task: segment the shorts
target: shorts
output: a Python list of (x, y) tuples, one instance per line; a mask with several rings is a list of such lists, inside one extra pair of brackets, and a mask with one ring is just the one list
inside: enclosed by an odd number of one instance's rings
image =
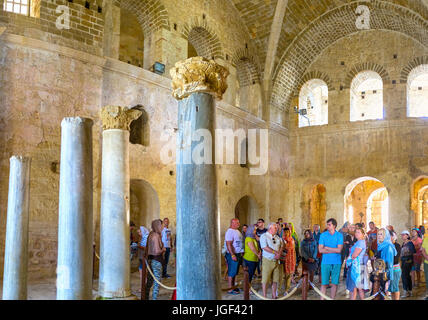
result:
[(334, 285), (338, 285), (339, 283), (341, 267), (341, 264), (322, 264), (321, 267), (321, 271), (322, 285), (329, 285), (330, 278), (331, 276), (331, 283)]
[(234, 277), (238, 274), (239, 268), (239, 267), (242, 263), (242, 254), (240, 253), (236, 253), (237, 261), (234, 261), (231, 256), (230, 253), (226, 253), (225, 257), (227, 262), (228, 268), (228, 276), (233, 278)]
[(401, 291), (399, 289), (399, 284), (401, 277), (401, 269), (399, 265), (397, 266), (399, 267), (393, 267), (392, 279), (391, 279), (388, 291), (392, 293)]
[(421, 263), (414, 263), (411, 269), (411, 271), (420, 271), (421, 269)]
[(272, 282), (274, 282), (279, 283), (280, 273), (280, 266), (276, 260), (270, 260), (265, 257), (264, 257), (262, 261), (262, 284), (267, 284), (272, 277)]

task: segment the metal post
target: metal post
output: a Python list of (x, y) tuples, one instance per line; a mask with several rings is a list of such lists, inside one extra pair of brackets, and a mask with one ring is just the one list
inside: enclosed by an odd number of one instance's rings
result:
[(248, 267), (246, 266), (243, 267), (244, 273), (244, 300), (250, 300), (249, 297), (249, 293), (250, 287), (249, 278)]
[(302, 292), (302, 300), (307, 300), (308, 288), (308, 274), (307, 270), (303, 270), (303, 275)]
[(143, 256), (142, 268), (141, 285), (141, 300), (145, 300), (146, 299), (145, 295), (147, 278), (147, 273), (146, 258), (147, 257)]

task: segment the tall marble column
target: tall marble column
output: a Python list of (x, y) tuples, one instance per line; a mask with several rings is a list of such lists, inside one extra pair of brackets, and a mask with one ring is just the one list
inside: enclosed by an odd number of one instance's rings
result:
[(101, 111), (101, 115), (103, 126), (102, 159), (102, 175), (100, 241), (100, 262), (99, 295), (106, 298), (123, 298), (131, 295), (130, 286), (130, 252), (129, 241), (130, 237), (129, 222), (130, 218), (129, 205), (130, 180), (129, 167), (129, 129), (130, 123), (141, 115), (140, 111), (117, 106), (106, 106)]
[(93, 120), (86, 118), (76, 117), (74, 118), (64, 118), (62, 122), (60, 175), (59, 198), (58, 247), (57, 280), (57, 300), (92, 300), (93, 240), (93, 174), (92, 151), (92, 132)]
[(30, 167), (31, 159), (27, 157), (17, 156), (10, 157), (10, 168), (9, 187), (7, 212), (6, 237), (3, 283), (3, 300), (23, 300), (27, 299), (27, 281), (28, 259), (28, 240), (29, 218), (29, 200), (30, 190), (29, 186), (30, 176)]
[(211, 135), (212, 141), (214, 141), (215, 108), (214, 97), (221, 99), (227, 87), (226, 80), (228, 73), (227, 69), (213, 62), (200, 57), (195, 57), (177, 63), (171, 71), (174, 98), (179, 100), (178, 111), (177, 172), (176, 188), (177, 208), (177, 300), (211, 300), (220, 298), (220, 279), (218, 242), (217, 193), (216, 174), (214, 161), (215, 149), (210, 143), (206, 144), (211, 150), (204, 149), (204, 156), (207, 151), (212, 153), (203, 163), (192, 158), (193, 152), (200, 154), (198, 146), (202, 141), (192, 141), (192, 137), (197, 129), (206, 129)]

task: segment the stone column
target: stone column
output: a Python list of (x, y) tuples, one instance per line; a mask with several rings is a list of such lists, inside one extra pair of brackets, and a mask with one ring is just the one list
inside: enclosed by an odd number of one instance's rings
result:
[(141, 111), (115, 106), (106, 106), (101, 111), (101, 115), (103, 126), (102, 159), (102, 181), (100, 235), (100, 263), (99, 296), (109, 298), (122, 298), (130, 296), (130, 237), (129, 222), (130, 218), (129, 207), (130, 178), (129, 171), (129, 129), (130, 123), (141, 115)]
[(197, 129), (206, 129), (210, 134), (214, 142), (214, 136), (215, 108), (213, 95), (220, 99), (227, 88), (226, 79), (228, 72), (226, 68), (200, 57), (195, 57), (176, 63), (175, 68), (171, 69), (173, 92), (174, 97), (179, 100), (178, 123), (176, 196), (177, 202), (177, 300), (211, 300), (220, 298), (220, 280), (218, 240), (217, 193), (216, 174), (214, 160), (215, 149), (209, 144), (205, 145), (211, 149), (203, 152), (212, 152), (208, 161), (198, 165), (192, 161), (192, 152), (198, 147), (202, 142), (190, 140)]
[(28, 240), (29, 218), (29, 198), (30, 192), (29, 188), (31, 159), (26, 157), (18, 156), (14, 156), (10, 158), (10, 170), (8, 199), (5, 252), (3, 283), (3, 300), (23, 300), (27, 299), (27, 280), (28, 258)]
[(57, 284), (57, 300), (92, 300), (93, 240), (93, 174), (92, 151), (92, 132), (93, 120), (86, 118), (76, 117), (74, 118), (64, 118), (62, 122), (60, 175), (59, 198), (58, 245)]

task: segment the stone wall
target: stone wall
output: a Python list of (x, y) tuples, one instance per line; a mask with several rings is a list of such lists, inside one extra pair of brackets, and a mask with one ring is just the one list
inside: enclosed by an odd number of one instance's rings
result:
[[(9, 157), (15, 154), (24, 154), (32, 157), (30, 189), (30, 278), (54, 276), (56, 265), (60, 156), (61, 120), (68, 116), (90, 117), (94, 120), (93, 135), (94, 182), (94, 225), (96, 244), (99, 251), (101, 164), (102, 131), (98, 111), (104, 105), (117, 105), (142, 108), (147, 113), (149, 132), (148, 144), (130, 144), (130, 177), (134, 184), (134, 197), (131, 197), (132, 217), (137, 218), (136, 209), (145, 210), (142, 184), (155, 192), (159, 202), (159, 218), (169, 217), (173, 234), (176, 226), (175, 211), (175, 162), (164, 164), (161, 158), (171, 148), (175, 157), (175, 131), (177, 127), (177, 101), (172, 97), (170, 79), (112, 58), (102, 58), (65, 47), (17, 35), (5, 34), (0, 42), (1, 86), (0, 97), (3, 103), (0, 119), (0, 144), (3, 150), (1, 158), (0, 210), (0, 269), (3, 269), (5, 227), (7, 212)], [(286, 134), (280, 126), (269, 129), (269, 151), (273, 159), (267, 175), (249, 176), (249, 168), (242, 168), (239, 164), (217, 166), (219, 202), (219, 230), (221, 242), (230, 220), (235, 216), (235, 208), (239, 200), (246, 195), (253, 197), (258, 207), (258, 215), (268, 220), (269, 213), (279, 216), (285, 205), (284, 197), (274, 195), (277, 187), (285, 191), (287, 187), (285, 176), (286, 161), (279, 152), (283, 152)], [(217, 127), (234, 129), (266, 128), (266, 123), (250, 113), (232, 106), (225, 101), (217, 102)]]
[[(368, 31), (345, 37), (326, 49), (308, 68), (308, 73), (326, 74), (332, 81), (333, 90), (329, 90), (328, 106), (329, 112), (329, 125), (298, 128), (298, 119), (296, 114), (290, 115), (291, 172), (290, 183), (290, 217), (301, 228), (304, 201), (301, 190), (307, 181), (314, 180), (326, 186), (327, 217), (335, 217), (341, 225), (344, 221), (344, 203), (345, 187), (354, 179), (367, 176), (377, 178), (386, 186), (389, 196), (390, 223), (399, 231), (414, 224), (414, 215), (410, 208), (411, 185), (416, 178), (428, 172), (428, 120), (424, 118), (406, 118), (406, 97), (407, 85), (405, 81), (400, 84), (400, 75), (409, 62), (428, 53), (427, 48), (411, 38), (394, 32), (382, 31)], [(384, 77), (384, 119), (353, 122), (349, 122), (350, 90), (347, 84), (353, 78), (349, 75), (362, 71), (362, 66), (370, 67), (381, 66), (388, 78)]]
[[(104, 28), (104, 20), (102, 4), (101, 0), (92, 1), (78, 0), (74, 0), (70, 2), (66, 0), (40, 0), (40, 17), (27, 17), (23, 15), (7, 12), (3, 10), (3, 0), (0, 0), (0, 26), (6, 26), (8, 33), (18, 34), (77, 49), (95, 54), (101, 54)], [(69, 29), (62, 28), (58, 28), (56, 23), (65, 11), (64, 10), (56, 11), (59, 6), (64, 6), (68, 8), (70, 13), (69, 20)], [(85, 7), (87, 1), (89, 8)]]

